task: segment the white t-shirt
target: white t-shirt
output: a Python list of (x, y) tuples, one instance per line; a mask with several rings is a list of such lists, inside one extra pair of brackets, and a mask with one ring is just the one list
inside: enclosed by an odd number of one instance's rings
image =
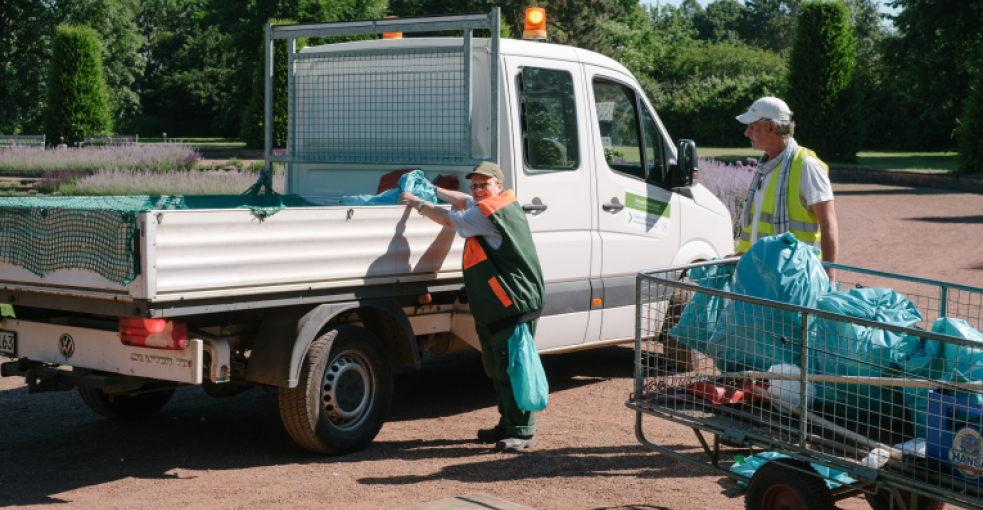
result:
[[(816, 158), (810, 156), (805, 158), (800, 179), (799, 198), (802, 205), (811, 211), (811, 206), (816, 203), (834, 200), (830, 181), (824, 168)], [(752, 227), (751, 240), (757, 239), (757, 228), (765, 192), (771, 181), (776, 175), (779, 167), (766, 174), (762, 181), (760, 190), (756, 191), (754, 197), (754, 215), (752, 219)]]
[(468, 197), (466, 204), (467, 209), (462, 211), (458, 210), (453, 210), (449, 211), (449, 217), (452, 224), (459, 235), (465, 238), (477, 236), (485, 236), (485, 240), (492, 249), (497, 250), (501, 245), (503, 240), (501, 234), (491, 221), (481, 210), (476, 204), (472, 197)]

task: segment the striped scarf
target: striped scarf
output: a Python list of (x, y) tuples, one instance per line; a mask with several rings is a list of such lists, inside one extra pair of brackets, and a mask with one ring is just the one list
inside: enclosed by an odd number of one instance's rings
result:
[(775, 197), (775, 212), (773, 222), (775, 236), (788, 231), (789, 225), (789, 216), (787, 202), (788, 177), (790, 172), (791, 164), (798, 147), (795, 139), (790, 136), (787, 140), (787, 146), (775, 159), (767, 160), (767, 154), (762, 155), (755, 174), (748, 189), (743, 208), (743, 228), (750, 228), (753, 220), (751, 212), (755, 194), (761, 187), (768, 174), (780, 165)]

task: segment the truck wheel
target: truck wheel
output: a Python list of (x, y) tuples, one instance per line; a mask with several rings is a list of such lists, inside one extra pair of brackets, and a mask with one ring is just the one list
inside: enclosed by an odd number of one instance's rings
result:
[(174, 394), (174, 388), (133, 395), (118, 394), (114, 395), (106, 394), (100, 389), (79, 386), (78, 392), (82, 399), (91, 410), (104, 417), (116, 420), (127, 421), (135, 421), (147, 419), (163, 408)]
[[(899, 490), (902, 499), (907, 507), (911, 510), (942, 510), (945, 505), (943, 502), (932, 499), (919, 495), (917, 507), (913, 509), (910, 503), (911, 499), (911, 494), (909, 491)], [(874, 510), (889, 510), (892, 508), (890, 499), (891, 493), (885, 489), (881, 489), (874, 495), (864, 493), (865, 498), (870, 506)], [(894, 508), (900, 508), (895, 499)]]
[(835, 506), (831, 492), (818, 474), (811, 476), (788, 467), (793, 466), (809, 471), (813, 471), (808, 464), (797, 460), (782, 459), (768, 462), (759, 468), (754, 474), (749, 485), (745, 503), (746, 510), (832, 510)]
[(279, 404), (282, 420), (290, 436), (303, 448), (319, 453), (340, 454), (351, 452), (367, 446), (378, 434), (388, 413), (392, 397), (392, 372), (382, 344), (370, 331), (356, 326), (342, 325), (321, 336), (310, 346), (301, 369), (297, 388), (279, 388)]

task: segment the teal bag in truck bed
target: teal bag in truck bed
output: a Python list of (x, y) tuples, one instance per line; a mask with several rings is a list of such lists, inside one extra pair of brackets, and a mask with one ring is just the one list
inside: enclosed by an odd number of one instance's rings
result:
[(134, 250), (134, 239), (137, 229), (138, 212), (153, 210), (222, 209), (248, 208), (265, 217), (287, 207), (314, 206), (296, 195), (263, 194), (176, 196), (96, 196), (74, 197), (0, 197), (0, 261), (25, 269), (40, 277), (58, 270), (75, 269), (91, 271), (119, 285), (126, 286), (140, 273), (139, 263)]

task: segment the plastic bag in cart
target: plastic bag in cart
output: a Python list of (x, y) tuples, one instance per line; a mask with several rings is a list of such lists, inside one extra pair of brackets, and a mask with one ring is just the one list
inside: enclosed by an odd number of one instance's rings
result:
[[(750, 370), (763, 371), (778, 363), (800, 365), (801, 313), (735, 300), (728, 300), (711, 336), (705, 354), (714, 359), (718, 369), (727, 372)], [(766, 237), (757, 242), (741, 257), (735, 271), (732, 289), (734, 293), (806, 307), (814, 308), (820, 296), (831, 290), (830, 281), (817, 256), (818, 249), (797, 240), (793, 233)]]
[(355, 206), (372, 205), (396, 205), (401, 192), (408, 192), (427, 202), (437, 203), (435, 187), (425, 177), (421, 170), (414, 170), (401, 176), (399, 180), (399, 187), (385, 191), (376, 195), (359, 195), (343, 197), (341, 201), (343, 205)]
[(508, 371), (515, 399), (519, 408), (525, 411), (540, 411), (547, 406), (549, 393), (548, 384), (542, 364), (527, 324), (523, 323), (515, 327), (513, 334), (508, 340), (509, 350), (509, 360)]
[[(932, 340), (924, 340), (923, 347), (905, 361), (905, 369), (908, 376), (927, 379), (960, 382), (983, 380), (983, 333), (969, 325), (965, 320), (953, 318), (938, 318), (933, 324), (932, 331), (938, 333), (966, 339), (980, 344), (980, 347), (963, 346)], [(916, 437), (925, 437), (927, 424), (928, 396), (929, 388), (905, 388), (905, 403), (915, 427)], [(973, 394), (969, 400), (977, 405), (983, 401), (978, 394)], [(959, 397), (966, 398), (966, 394)]]
[[(784, 458), (792, 458), (786, 455), (775, 452), (763, 452), (737, 462), (731, 466), (730, 470), (736, 473), (752, 478), (755, 472), (762, 466), (769, 461)], [(856, 482), (857, 481), (843, 472), (836, 470), (814, 463), (809, 464), (819, 475), (823, 476), (826, 484), (829, 489), (834, 489), (838, 487)], [(748, 485), (742, 482), (737, 482), (739, 486), (746, 489)]]
[[(668, 334), (685, 346), (703, 353), (707, 353), (707, 344), (712, 333), (720, 312), (724, 305), (725, 298), (702, 293), (696, 292), (684, 309), (676, 326), (669, 330)], [(731, 288), (731, 282), (734, 269), (733, 265), (720, 266), (712, 265), (690, 269), (688, 273), (689, 279), (703, 287), (730, 292)]]
[[(812, 372), (828, 375), (871, 377), (902, 377), (904, 359), (922, 347), (919, 340), (902, 334), (832, 319), (818, 318), (815, 329), (813, 367)], [(902, 327), (911, 327), (922, 320), (921, 314), (907, 298), (892, 289), (878, 288), (861, 288), (827, 293), (820, 297), (817, 304), (817, 309)], [(868, 385), (821, 383), (818, 387), (818, 395), (828, 411), (844, 417), (866, 419), (867, 412), (904, 419), (903, 392), (896, 388)]]

